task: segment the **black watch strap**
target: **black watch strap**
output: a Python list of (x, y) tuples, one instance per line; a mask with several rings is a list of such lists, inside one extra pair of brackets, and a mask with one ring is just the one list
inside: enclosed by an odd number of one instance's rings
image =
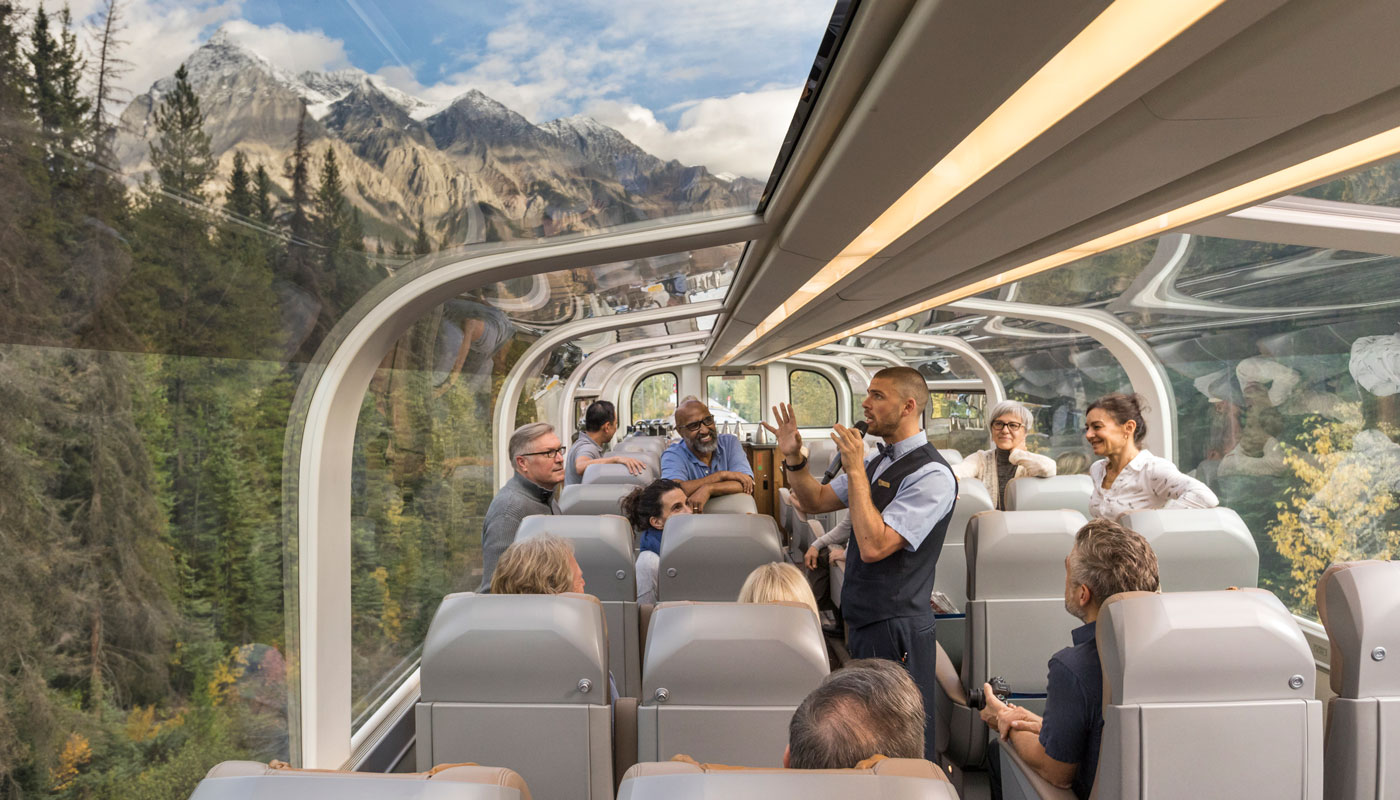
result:
[(786, 463), (786, 459), (785, 455), (780, 461), (780, 464), (784, 472), (801, 470), (807, 466), (809, 459), (805, 454), (799, 464), (790, 466)]

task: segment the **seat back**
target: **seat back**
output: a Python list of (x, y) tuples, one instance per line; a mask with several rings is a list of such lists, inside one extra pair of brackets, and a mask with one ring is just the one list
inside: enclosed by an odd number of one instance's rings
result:
[(938, 453), (951, 465), (963, 462), (963, 456), (958, 450), (952, 449), (938, 449)]
[(610, 663), (619, 693), (625, 697), (636, 691), (640, 674), (640, 655), (638, 642), (635, 563), (633, 553), (633, 533), (626, 520), (617, 515), (532, 515), (523, 519), (515, 537), (519, 540), (548, 533), (570, 540), (584, 577), (586, 592), (602, 601), (605, 617)]
[(429, 773), (376, 773), (303, 770), (246, 761), (227, 761), (214, 766), (197, 786), (190, 800), (364, 800), (531, 800), (529, 790), (519, 774), (509, 769), (466, 764), (451, 766)]
[(744, 762), (764, 766), (780, 766), (792, 714), (803, 699), (828, 673), (826, 647), (816, 616), (802, 604), (682, 603), (659, 603), (652, 614), (646, 640), (638, 714), (638, 761), (655, 761), (683, 753), (704, 761)]
[(1044, 478), (1036, 477), (1022, 477), (1011, 480), (1006, 487), (1005, 508), (1009, 511), (1029, 511), (1067, 509), (1075, 511), (1086, 518), (1090, 518), (1089, 503), (1093, 490), (1093, 480), (1089, 475), (1075, 474)]
[(658, 578), (658, 599), (662, 601), (687, 600), (710, 601), (731, 601), (736, 599), (744, 581), (752, 570), (763, 564), (782, 561), (777, 525), (771, 517), (747, 514), (702, 514), (698, 515), (675, 515), (667, 520), (662, 538)]
[(995, 505), (984, 485), (978, 479), (963, 479), (958, 481), (958, 494), (937, 565), (934, 588), (948, 596), (960, 609), (964, 609), (967, 601), (966, 587), (967, 575), (965, 551), (965, 538), (969, 521), (977, 514), (995, 509)]
[(655, 478), (655, 473), (651, 471), (650, 467), (637, 474), (631, 473), (627, 466), (622, 464), (603, 464), (595, 463), (589, 465), (584, 471), (581, 482), (586, 485), (597, 484), (623, 484), (633, 486), (643, 486), (652, 482)]
[(808, 450), (808, 461), (807, 470), (819, 480), (837, 453), (835, 443), (826, 437), (816, 437), (803, 440)]
[(567, 515), (621, 514), (620, 501), (635, 489), (635, 485), (621, 484), (576, 484), (562, 487), (559, 503), (561, 513)]
[(1162, 590), (1168, 592), (1218, 590), (1232, 587), (1253, 588), (1258, 584), (1259, 554), (1254, 539), (1236, 512), (1226, 508), (1203, 509), (1159, 509), (1128, 512), (1120, 521), (1128, 528), (1142, 535), (1152, 547), (1157, 557)]
[(1319, 578), (1316, 605), (1330, 642), (1330, 686), (1338, 696), (1331, 703), (1325, 754), (1325, 796), (1330, 800), (1393, 797), (1400, 793), (1400, 776), (1393, 767), (1400, 764), (1400, 736), (1381, 734), (1400, 730), (1400, 562), (1365, 561), (1333, 564)]
[(776, 798), (802, 798), (806, 800), (850, 800), (854, 798), (881, 798), (885, 800), (957, 800), (957, 793), (939, 768), (923, 759), (884, 759), (862, 769), (807, 770), (771, 768), (744, 768), (676, 761), (638, 764), (629, 769), (622, 779), (617, 800), (671, 800), (675, 798), (723, 797), (729, 800), (772, 800)]
[(667, 437), (655, 436), (631, 436), (624, 439), (613, 448), (614, 454), (621, 454), (631, 452), (647, 452), (659, 455), (670, 443)]
[(1134, 800), (1144, 798), (1255, 797), (1312, 799), (1322, 797), (1322, 707), (1315, 697), (1315, 666), (1308, 643), (1287, 609), (1269, 592), (1248, 589), (1239, 591), (1127, 593), (1109, 598), (1099, 612), (1096, 639), (1104, 677), (1104, 724), (1095, 793), (1102, 800)]
[(602, 604), (590, 595), (482, 595), (462, 593), (445, 597), (429, 628), (422, 653), (420, 699), (416, 707), (417, 763), (421, 771), (438, 764), (472, 761), (504, 765), (520, 773), (538, 796), (601, 800), (612, 796), (611, 713), (608, 660)]
[(757, 514), (757, 505), (752, 495), (740, 492), (732, 494), (710, 497), (702, 509), (703, 513), (716, 514)]

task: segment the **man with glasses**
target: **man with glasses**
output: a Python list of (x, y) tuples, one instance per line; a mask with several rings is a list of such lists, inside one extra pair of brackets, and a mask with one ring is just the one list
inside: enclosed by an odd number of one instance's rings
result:
[(482, 535), (483, 577), (477, 592), (488, 592), (498, 559), (508, 546), (514, 542), (520, 524), (525, 516), (559, 514), (554, 490), (565, 480), (564, 459), (566, 448), (562, 446), (553, 426), (547, 423), (530, 423), (517, 428), (509, 439), (509, 455), (517, 472), (493, 499), (486, 512)]
[(683, 440), (673, 444), (664, 451), (661, 458), (661, 477), (679, 482), (686, 494), (688, 503), (694, 511), (700, 512), (710, 497), (742, 492), (751, 494), (754, 489), (753, 473), (738, 438), (731, 434), (718, 434), (714, 418), (707, 406), (692, 397), (682, 403), (675, 413), (675, 426)]

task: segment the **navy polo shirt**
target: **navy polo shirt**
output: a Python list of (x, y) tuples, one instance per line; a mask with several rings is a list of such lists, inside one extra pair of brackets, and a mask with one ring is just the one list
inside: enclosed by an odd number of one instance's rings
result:
[(1097, 769), (1103, 725), (1102, 710), (1102, 672), (1096, 642), (1096, 624), (1091, 622), (1076, 628), (1072, 633), (1073, 645), (1057, 652), (1049, 661), (1047, 699), (1039, 740), (1047, 755), (1057, 761), (1079, 764), (1071, 788), (1079, 799), (1086, 800), (1090, 795)]

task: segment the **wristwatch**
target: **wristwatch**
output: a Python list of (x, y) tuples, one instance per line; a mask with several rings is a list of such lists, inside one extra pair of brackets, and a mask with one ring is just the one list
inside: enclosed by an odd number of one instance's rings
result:
[(786, 457), (779, 458), (780, 467), (785, 474), (790, 471), (795, 471), (803, 469), (807, 466), (809, 459), (804, 447), (802, 454), (802, 459), (799, 464), (790, 466), (786, 463)]

